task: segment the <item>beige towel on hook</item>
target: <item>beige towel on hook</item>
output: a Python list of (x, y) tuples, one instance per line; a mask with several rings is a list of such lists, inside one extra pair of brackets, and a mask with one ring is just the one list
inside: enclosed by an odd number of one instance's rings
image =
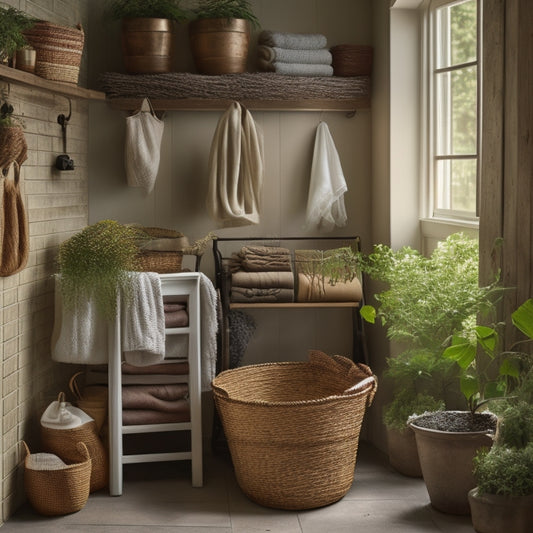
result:
[(320, 122), (316, 132), (306, 215), (306, 229), (311, 230), (317, 228), (327, 231), (332, 231), (335, 226), (341, 227), (346, 225), (347, 221), (344, 199), (344, 194), (348, 190), (337, 151), (329, 129), (325, 122)]
[(259, 211), (264, 169), (263, 142), (262, 134), (253, 119), (250, 112), (237, 102), (233, 102), (220, 119), (214, 135), (209, 161), (209, 181), (207, 201), (207, 208), (210, 215), (221, 227), (231, 227), (259, 224)]

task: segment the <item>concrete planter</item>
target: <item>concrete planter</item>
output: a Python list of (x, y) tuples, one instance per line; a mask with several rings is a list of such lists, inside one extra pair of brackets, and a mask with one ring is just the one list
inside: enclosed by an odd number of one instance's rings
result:
[[(460, 515), (470, 515), (470, 508), (468, 498), (468, 492), (476, 486), (473, 474), (473, 459), (478, 449), (482, 447), (490, 448), (493, 442), (490, 430), (478, 431), (443, 431), (422, 427), (425, 418), (432, 415), (423, 415), (410, 422), (415, 434), (422, 473), (429, 495), (432, 506), (441, 512)], [(459, 416), (469, 416), (469, 412), (453, 411)], [(490, 413), (485, 415), (494, 421), (495, 428), (496, 417)]]
[(387, 434), (389, 461), (392, 467), (401, 474), (411, 477), (422, 477), (422, 473), (418, 454), (415, 435), (412, 429), (409, 427), (404, 431), (400, 431), (393, 429), (387, 429)]
[(518, 497), (513, 497), (489, 494), (478, 495), (477, 487), (469, 491), (468, 495), (471, 511), (472, 521), (474, 528), (477, 533), (524, 533), (530, 530), (533, 520), (533, 495)]

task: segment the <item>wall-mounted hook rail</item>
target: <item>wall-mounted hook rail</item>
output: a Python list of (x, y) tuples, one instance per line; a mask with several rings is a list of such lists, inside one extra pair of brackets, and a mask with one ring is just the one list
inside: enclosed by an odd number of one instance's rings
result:
[(63, 114), (58, 115), (57, 121), (61, 126), (62, 130), (63, 144), (63, 148), (64, 154), (60, 155), (56, 158), (56, 168), (61, 171), (68, 170), (74, 170), (74, 162), (67, 154), (67, 127), (72, 114), (72, 104), (70, 98), (66, 97), (69, 103), (69, 113), (67, 117)]

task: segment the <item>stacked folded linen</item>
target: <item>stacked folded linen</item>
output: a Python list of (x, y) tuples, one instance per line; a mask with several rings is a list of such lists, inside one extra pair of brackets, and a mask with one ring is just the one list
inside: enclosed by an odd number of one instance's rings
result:
[(260, 70), (273, 72), (284, 75), (303, 76), (333, 76), (332, 55), (326, 47), (327, 43), (326, 36), (319, 34), (302, 34), (274, 32), (265, 30), (259, 35), (258, 58), (258, 65)]
[(230, 267), (232, 275), (231, 301), (236, 302), (257, 303), (294, 302), (294, 277), (292, 269), (291, 253), (287, 248), (259, 246), (244, 246), (238, 254), (233, 254)]
[(127, 385), (122, 388), (123, 425), (181, 422), (190, 420), (188, 397), (188, 385), (181, 384)]
[(165, 328), (172, 328), (187, 327), (189, 324), (189, 318), (186, 303), (182, 302), (182, 297), (169, 295), (165, 295), (163, 298), (163, 306), (165, 322)]

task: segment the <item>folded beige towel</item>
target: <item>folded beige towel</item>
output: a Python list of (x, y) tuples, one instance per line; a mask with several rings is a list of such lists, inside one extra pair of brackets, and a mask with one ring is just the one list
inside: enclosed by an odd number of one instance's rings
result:
[(294, 290), (292, 289), (273, 288), (267, 289), (251, 288), (247, 288), (232, 286), (231, 291), (231, 302), (242, 303), (290, 303), (294, 301)]
[(251, 272), (237, 271), (232, 276), (232, 284), (238, 287), (247, 288), (257, 288), (261, 289), (276, 288), (294, 289), (294, 276), (292, 272)]
[(298, 277), (297, 302), (359, 302), (362, 298), (362, 288), (359, 280), (355, 277), (350, 283), (339, 282), (332, 286), (326, 276), (323, 281), (321, 276), (317, 275), (314, 276), (300, 273)]

